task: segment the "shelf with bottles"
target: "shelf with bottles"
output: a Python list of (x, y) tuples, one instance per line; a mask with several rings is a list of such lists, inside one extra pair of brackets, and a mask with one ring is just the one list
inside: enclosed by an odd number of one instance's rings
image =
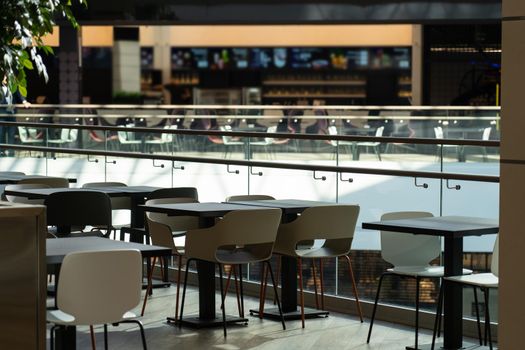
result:
[(273, 87), (265, 89), (263, 93), (263, 98), (299, 98), (303, 97), (307, 98), (311, 97), (328, 98), (365, 98), (366, 96), (364, 89), (355, 87), (336, 87), (332, 86), (328, 87), (324, 87), (320, 86), (316, 87), (297, 86), (295, 87)]
[(171, 84), (178, 85), (198, 85), (200, 80), (198, 72), (172, 72)]
[(412, 81), (411, 76), (407, 75), (403, 75), (398, 78), (398, 85), (412, 85)]
[(357, 86), (366, 86), (366, 78), (364, 75), (352, 73), (308, 73), (268, 73), (264, 78), (262, 84), (268, 86), (274, 85), (287, 86), (299, 86), (304, 85), (308, 86), (315, 85), (323, 85), (346, 86), (350, 85)]

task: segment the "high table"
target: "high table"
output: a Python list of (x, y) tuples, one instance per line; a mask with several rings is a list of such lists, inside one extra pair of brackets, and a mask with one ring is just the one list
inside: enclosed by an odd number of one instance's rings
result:
[[(11, 174), (0, 174), (0, 184), (16, 184), (21, 180), (25, 179), (42, 178), (50, 177), (52, 176), (35, 175), (31, 175)], [(75, 183), (78, 181), (74, 178), (68, 178), (69, 183)]]
[[(181, 322), (187, 325), (200, 328), (209, 327), (222, 326), (222, 318), (216, 318), (215, 289), (215, 264), (211, 262), (197, 260), (197, 266), (199, 290), (199, 314), (185, 317)], [(232, 211), (242, 210), (266, 209), (252, 206), (224, 203), (179, 203), (175, 204), (160, 204), (146, 205), (142, 206), (145, 212), (155, 212), (164, 213), (171, 216), (195, 216), (199, 218), (199, 228), (205, 228), (213, 226), (216, 218), (221, 217)], [(226, 315), (226, 323), (248, 322), (249, 321), (245, 318)], [(176, 321), (172, 318), (168, 317), (168, 321)]]
[[(59, 272), (61, 263), (66, 255), (73, 252), (90, 251), (103, 251), (114, 250), (135, 249), (139, 250), (144, 258), (158, 256), (164, 256), (168, 257), (172, 254), (170, 248), (118, 241), (97, 237), (79, 237), (75, 238), (59, 238), (46, 240), (46, 262), (49, 268), (55, 268), (55, 271)], [(71, 326), (61, 327), (57, 330), (55, 343), (56, 349), (72, 350), (76, 349), (76, 327)], [(56, 283), (59, 283), (59, 276), (57, 273)]]
[[(396, 220), (391, 220), (363, 223), (362, 228), (368, 229), (439, 236), (444, 237), (444, 272), (445, 276), (461, 275), (463, 267), (463, 236), (477, 236), (498, 233), (499, 229), (498, 221), (483, 218), (456, 216), (443, 216), (441, 217), (430, 217)], [(462, 342), (462, 312), (463, 308), (462, 289), (461, 285), (450, 283), (444, 283), (444, 342), (441, 349), (464, 349)], [(423, 345), (419, 349), (430, 349), (430, 345)]]
[[(286, 319), (301, 319), (301, 313), (297, 306), (297, 260), (293, 257), (281, 256), (281, 299), (283, 314)], [(334, 203), (316, 201), (289, 199), (281, 200), (267, 200), (245, 201), (236, 201), (228, 202), (242, 205), (272, 208), (280, 208), (282, 211), (282, 222), (287, 223), (293, 221), (297, 216), (297, 214), (302, 213), (305, 209), (316, 206), (334, 205)], [(279, 308), (264, 308), (263, 317), (275, 319), (280, 319)], [(308, 308), (305, 308), (305, 317), (327, 316), (329, 314), (327, 311)], [(251, 309), (250, 314), (259, 314), (259, 309)]]

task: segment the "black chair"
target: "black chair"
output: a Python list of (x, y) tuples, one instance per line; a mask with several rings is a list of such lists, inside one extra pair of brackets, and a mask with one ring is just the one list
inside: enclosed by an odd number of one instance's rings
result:
[(174, 188), (165, 188), (153, 191), (147, 197), (148, 200), (152, 199), (173, 198), (190, 198), (198, 201), (198, 192), (196, 188), (192, 187), (178, 187)]
[[(72, 236), (92, 236), (107, 237), (111, 230), (112, 225), (111, 202), (109, 196), (103, 192), (93, 191), (69, 191), (67, 192), (57, 192), (52, 194), (47, 197), (44, 203), (47, 207), (47, 224), (50, 226), (57, 226), (57, 235)], [(97, 231), (83, 232), (86, 226), (96, 227)], [(101, 228), (105, 232), (100, 231)], [(79, 231), (74, 233), (71, 231)]]

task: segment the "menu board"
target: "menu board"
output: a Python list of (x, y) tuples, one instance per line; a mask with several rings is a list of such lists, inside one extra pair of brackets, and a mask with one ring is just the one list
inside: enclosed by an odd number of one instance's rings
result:
[(184, 49), (172, 48), (171, 53), (171, 61), (172, 69), (191, 69), (193, 65), (192, 64), (192, 55), (191, 50), (187, 49)]
[[(409, 69), (411, 64), (411, 48), (405, 47), (391, 47), (383, 48), (373, 47), (351, 48), (347, 47), (319, 48), (304, 47), (296, 48), (172, 48), (171, 55), (172, 69), (208, 69), (219, 70), (242, 69), (310, 69), (314, 70), (321, 69), (364, 69), (368, 68), (377, 69)], [(149, 47), (141, 48), (141, 67), (153, 67), (153, 49)]]
[(272, 61), (273, 53), (271, 48), (254, 48), (249, 51), (250, 55), (249, 68), (272, 68)]
[(291, 48), (291, 68), (302, 68), (323, 69), (328, 68), (330, 65), (326, 52), (323, 48)]
[(193, 58), (193, 67), (199, 69), (206, 69), (209, 67), (208, 62), (208, 49), (204, 48), (195, 48), (190, 50)]
[(141, 59), (140, 63), (141, 69), (153, 69), (153, 47), (141, 47), (140, 49)]
[(234, 63), (233, 64), (235, 68), (239, 69), (243, 69), (248, 68), (249, 59), (248, 50), (247, 48), (233, 48), (232, 51), (232, 58)]

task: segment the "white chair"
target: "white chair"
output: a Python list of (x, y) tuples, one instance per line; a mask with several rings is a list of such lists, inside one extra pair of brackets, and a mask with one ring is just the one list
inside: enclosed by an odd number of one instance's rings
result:
[[(139, 146), (142, 144), (142, 140), (137, 140), (134, 132), (127, 131), (125, 130), (121, 130), (123, 131), (118, 131), (117, 134), (119, 142), (122, 146), (128, 147), (130, 151), (137, 151), (139, 150)], [(134, 127), (134, 125), (133, 124), (129, 124), (125, 126), (118, 126), (124, 128), (130, 127)]]
[[(438, 145), (437, 150), (437, 156), (439, 159), (442, 152), (444, 157), (445, 154), (445, 150), (450, 149), (454, 149), (456, 152), (458, 161), (461, 161), (463, 158), (463, 146), (453, 145), (444, 144), (442, 145)], [(434, 127), (435, 138), (438, 139), (444, 139), (444, 134), (443, 130), (441, 126), (436, 126), (438, 127)]]
[[(329, 142), (331, 146), (333, 146), (336, 150), (336, 153), (337, 152), (339, 148), (341, 151), (346, 147), (349, 152), (347, 153), (352, 153), (352, 155), (354, 154), (355, 144), (355, 142), (351, 141), (344, 141), (330, 140)], [(334, 125), (332, 125), (328, 127), (328, 131), (329, 135), (338, 135), (337, 127)], [(335, 152), (334, 154), (334, 158), (336, 154)]]
[[(355, 158), (358, 159), (359, 152), (359, 148), (362, 147), (368, 149), (368, 147), (372, 148), (377, 156), (379, 161), (381, 161), (380, 147), (381, 143), (380, 142), (372, 141), (368, 141), (364, 142), (356, 142), (355, 145)], [(383, 136), (384, 126), (381, 126), (377, 128), (375, 133), (375, 137), (381, 137)]]
[(65, 128), (61, 130), (60, 134), (60, 138), (56, 139), (49, 139), (46, 141), (50, 144), (54, 144), (60, 146), (68, 144), (70, 144), (77, 141), (78, 135), (78, 129), (73, 129)]
[[(455, 283), (470, 286), (473, 288), (476, 311), (478, 331), (480, 346), (483, 345), (481, 331), (481, 326), (479, 312), (479, 307), (477, 295), (477, 288), (481, 289), (484, 293), (485, 309), (485, 347), (487, 344), (487, 334), (488, 336), (489, 348), (492, 350), (493, 346), (490, 326), (489, 303), (489, 290), (492, 289), (498, 288), (499, 284), (499, 262), (499, 235), (498, 235), (495, 242), (491, 264), (491, 272), (466, 275), (445, 277), (440, 289), (436, 319), (441, 316), (441, 314), (443, 303), (443, 283)], [(436, 333), (440, 327), (439, 322), (435, 322), (431, 349), (433, 350), (435, 346)]]
[[(145, 141), (145, 144), (148, 145), (151, 154), (151, 148), (154, 146), (158, 146), (161, 153), (162, 152), (169, 152), (173, 149), (173, 145), (172, 147), (169, 146), (173, 144), (175, 138), (173, 137), (176, 135), (169, 133), (161, 133), (160, 138), (156, 138), (150, 139)], [(179, 127), (176, 125), (166, 125), (163, 129), (170, 130), (175, 130)]]
[(141, 253), (137, 250), (114, 250), (112, 251), (86, 251), (67, 254), (63, 261), (60, 270), (60, 283), (58, 284), (56, 300), (58, 309), (47, 312), (47, 321), (54, 324), (51, 330), (51, 349), (54, 349), (54, 334), (57, 326), (87, 326), (99, 324), (104, 324), (104, 339), (107, 350), (107, 324), (136, 323), (140, 329), (143, 348), (148, 349), (142, 324), (130, 310), (136, 307), (140, 301), (142, 285), (142, 260)]
[[(231, 154), (230, 150), (233, 146), (233, 148), (238, 148), (242, 149), (243, 148), (245, 144), (243, 141), (239, 141), (238, 139), (231, 136), (225, 135), (222, 136), (222, 140), (224, 147), (224, 157), (227, 157), (229, 153), (230, 154)], [(223, 126), (222, 125), (219, 129), (222, 131), (232, 131), (231, 126), (227, 125)]]
[[(242, 264), (260, 262), (265, 263), (271, 275), (275, 293), (277, 294), (277, 288), (269, 261), (271, 257), (281, 217), (281, 209), (265, 209), (239, 210), (228, 213), (212, 227), (208, 228), (188, 231), (186, 238), (186, 255), (188, 259), (188, 266), (192, 260), (202, 260), (218, 264), (221, 296), (221, 300), (224, 300), (222, 265), (238, 265), (240, 270)], [(182, 322), (188, 272), (188, 267), (185, 272), (184, 286), (181, 306), (180, 319)], [(223, 326), (224, 336), (227, 336), (226, 325), (225, 307), (222, 307)], [(280, 303), (277, 298), (277, 303), (283, 328), (286, 329)], [(241, 303), (241, 317), (244, 316), (244, 307)], [(240, 271), (241, 281), (241, 292), (242, 290), (242, 271)]]
[[(250, 147), (261, 148), (263, 148), (263, 151), (270, 157), (274, 156), (273, 155), (271, 151), (270, 146), (275, 143), (275, 139), (270, 137), (266, 137), (262, 140), (258, 141), (250, 141), (249, 144)], [(267, 128), (266, 132), (269, 133), (276, 133), (277, 127), (278, 126), (271, 126)]]
[[(383, 231), (381, 231), (381, 255), (384, 260), (393, 265), (393, 267), (388, 269), (380, 277), (373, 310), (367, 341), (369, 344), (376, 312), (382, 284), (384, 277), (388, 275), (393, 275), (405, 278), (414, 278), (416, 281), (416, 303), (415, 326), (415, 349), (418, 349), (419, 307), (419, 298), (420, 282), (422, 278), (442, 278), (444, 275), (444, 266), (432, 266), (428, 263), (441, 255), (441, 242), (439, 236), (420, 235)], [(427, 212), (394, 212), (381, 215), (381, 220), (391, 220), (415, 218), (432, 217), (433, 215)], [(463, 274), (468, 274), (472, 272), (471, 270), (463, 269)]]

